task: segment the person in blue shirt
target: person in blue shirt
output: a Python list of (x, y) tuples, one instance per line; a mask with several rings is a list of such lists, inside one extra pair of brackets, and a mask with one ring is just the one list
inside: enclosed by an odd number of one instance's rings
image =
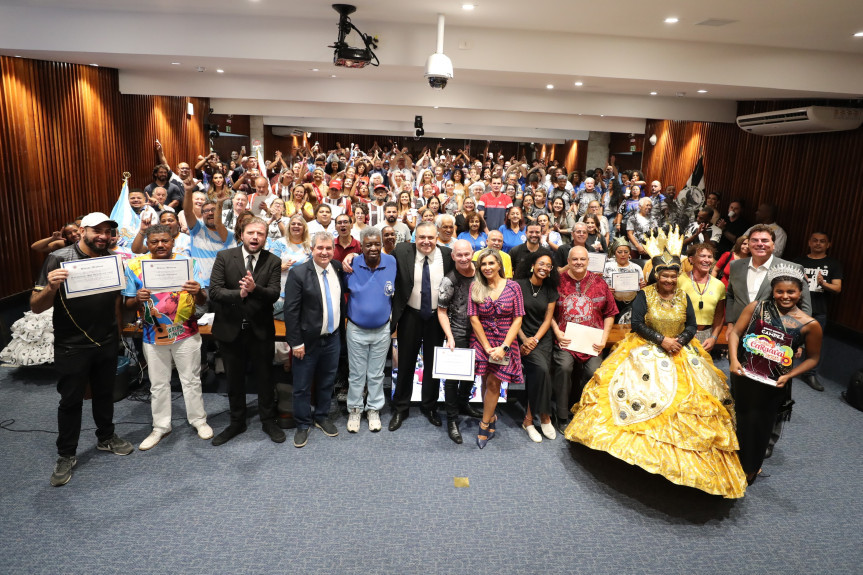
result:
[(459, 234), (457, 240), (464, 240), (469, 242), (473, 251), (477, 252), (487, 247), (487, 235), (482, 229), (482, 218), (478, 213), (474, 212), (466, 215), (466, 222), (468, 230)]
[(521, 208), (515, 206), (511, 206), (507, 213), (505, 224), (500, 226), (499, 230), (503, 235), (504, 240), (503, 251), (508, 253), (512, 248), (526, 242), (525, 223)]
[[(380, 413), (385, 401), (383, 387), (385, 363), (391, 340), (390, 320), (396, 275), (396, 261), (394, 257), (382, 252), (382, 238), (380, 229), (368, 226), (359, 233), (363, 253), (352, 260), (352, 272), (346, 275), (348, 289), (346, 314), (348, 319), (346, 337), (349, 365), (347, 406), (349, 411), (347, 427), (348, 432), (355, 433), (359, 430), (363, 411), (367, 413), (369, 431), (376, 432), (381, 430)], [(363, 390), (368, 385), (368, 392), (364, 407), (363, 403)]]

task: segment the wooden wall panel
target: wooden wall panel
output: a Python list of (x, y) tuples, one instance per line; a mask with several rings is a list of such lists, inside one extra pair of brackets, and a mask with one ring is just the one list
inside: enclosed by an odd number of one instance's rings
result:
[[(28, 248), (32, 242), (46, 236), (76, 216), (97, 210), (109, 213), (119, 194), (124, 171), (131, 174), (130, 186), (142, 187), (148, 183), (154, 162), (153, 143), (159, 137), (173, 166), (181, 160), (193, 161), (196, 156), (207, 149), (202, 127), (202, 115), (209, 107), (208, 99), (125, 95), (119, 93), (117, 71), (112, 69), (0, 56), (0, 161), (3, 167), (0, 177), (0, 237), (3, 243), (0, 297), (30, 289), (44, 258)], [(195, 116), (187, 117), (186, 105), (190, 100), (195, 106)]]
[[(768, 137), (750, 135), (733, 124), (649, 120), (645, 135), (657, 134), (656, 146), (646, 145), (643, 170), (647, 178), (683, 187), (703, 149), (706, 187), (721, 194), (723, 212), (732, 198), (742, 198), (746, 203), (746, 215), (752, 221), (758, 205), (765, 202), (774, 203), (779, 207), (778, 223), (789, 233), (788, 243), (783, 257), (791, 259), (805, 253), (809, 234), (818, 230), (829, 232), (834, 240), (831, 254), (843, 262), (845, 273), (843, 292), (834, 303), (830, 319), (859, 332), (863, 332), (863, 308), (855, 296), (863, 279), (863, 266), (857, 265), (857, 247), (863, 244), (863, 202), (860, 198), (860, 183), (863, 179), (863, 128), (852, 131), (816, 134)], [(809, 102), (758, 102), (739, 104), (739, 114), (753, 113), (804, 105)]]

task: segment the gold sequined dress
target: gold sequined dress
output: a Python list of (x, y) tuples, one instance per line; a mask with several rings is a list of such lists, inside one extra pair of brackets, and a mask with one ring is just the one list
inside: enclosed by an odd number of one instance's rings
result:
[(732, 402), (724, 374), (714, 366), (709, 356), (695, 339), (691, 339), (678, 354), (670, 355), (657, 343), (664, 336), (677, 338), (687, 325), (687, 311), (694, 317), (691, 304), (683, 291), (678, 289), (670, 302), (660, 298), (653, 286), (648, 286), (637, 296), (633, 311), (633, 328), (647, 337), (631, 331), (617, 346), (586, 385), (580, 401), (571, 408), (574, 415), (564, 434), (566, 438), (603, 451), (652, 473), (660, 474), (676, 484), (688, 486), (728, 498), (738, 498), (744, 495), (746, 480), (737, 455), (738, 445), (735, 431)]

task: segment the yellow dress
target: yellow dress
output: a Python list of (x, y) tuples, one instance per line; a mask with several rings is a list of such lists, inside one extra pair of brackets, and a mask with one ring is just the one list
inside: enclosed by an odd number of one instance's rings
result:
[[(669, 355), (659, 346), (631, 331), (618, 345), (586, 385), (580, 401), (571, 408), (574, 416), (565, 432), (566, 439), (603, 451), (649, 472), (662, 475), (674, 483), (691, 487), (728, 498), (739, 498), (745, 494), (746, 480), (736, 452), (739, 448), (735, 431), (732, 402), (724, 374), (714, 366), (709, 356), (694, 338), (677, 355)], [(643, 290), (647, 302), (646, 325), (667, 337), (677, 337), (685, 328), (687, 301), (685, 293), (679, 288), (671, 302), (662, 300), (651, 285)]]

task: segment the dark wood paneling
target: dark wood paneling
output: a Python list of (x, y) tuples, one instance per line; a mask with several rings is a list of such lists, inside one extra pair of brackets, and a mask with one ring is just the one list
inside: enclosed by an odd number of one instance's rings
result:
[[(202, 115), (209, 107), (208, 99), (125, 95), (119, 93), (117, 71), (112, 69), (0, 56), (0, 161), (3, 167), (0, 177), (0, 237), (3, 243), (2, 258), (3, 277), (0, 283), (0, 297), (31, 288), (44, 257), (30, 250), (29, 245), (37, 239), (48, 236), (65, 222), (92, 211), (110, 212), (120, 191), (124, 171), (131, 174), (130, 186), (141, 187), (149, 183), (154, 160), (153, 143), (159, 138), (173, 167), (181, 160), (192, 161), (207, 148), (202, 128)], [(195, 105), (195, 115), (190, 117), (185, 113), (188, 101)]]
[[(817, 230), (827, 231), (833, 238), (832, 255), (843, 261), (845, 272), (842, 295), (837, 297), (831, 313), (831, 319), (858, 332), (863, 330), (863, 307), (856, 296), (857, 288), (863, 281), (863, 267), (857, 265), (857, 248), (863, 244), (863, 203), (860, 199), (860, 183), (863, 179), (863, 129), (832, 133), (765, 137), (748, 134), (733, 124), (649, 120), (646, 135), (657, 134), (656, 146), (646, 145), (643, 168), (646, 178), (682, 187), (688, 179), (699, 156), (703, 150), (706, 185), (708, 190), (721, 192), (723, 211), (732, 198), (742, 198), (747, 203), (746, 214), (751, 220), (758, 205), (767, 201), (779, 207), (778, 222), (788, 233), (788, 242), (783, 258), (792, 259), (805, 253), (809, 234)], [(740, 103), (739, 110), (741, 114), (782, 109), (809, 102)]]

